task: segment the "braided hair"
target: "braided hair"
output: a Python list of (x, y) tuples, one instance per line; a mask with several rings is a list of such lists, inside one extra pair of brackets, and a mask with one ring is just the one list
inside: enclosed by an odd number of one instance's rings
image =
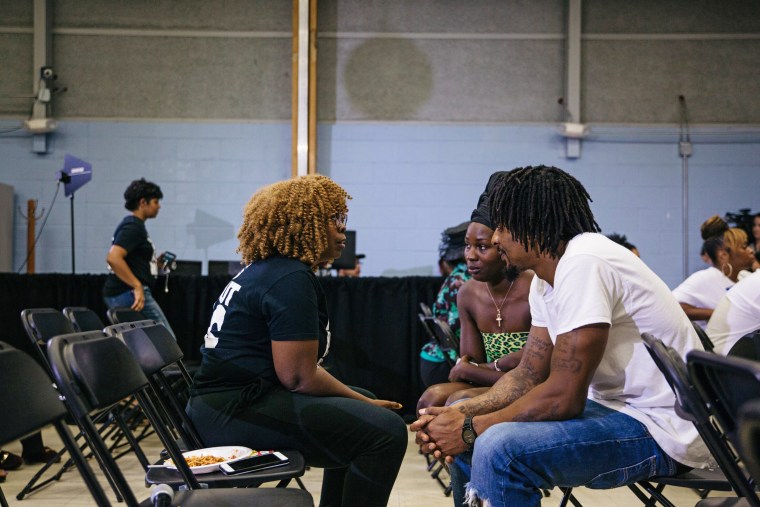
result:
[(498, 176), (493, 189), (489, 196), (489, 207), (493, 224), (497, 227), (504, 227), (510, 232), (515, 240), (523, 244), (526, 249), (534, 245), (540, 254), (547, 254), (553, 258), (559, 258), (561, 246), (577, 235), (586, 232), (600, 232), (600, 228), (595, 220), (588, 203), (592, 201), (584, 186), (568, 173), (558, 168), (541, 165), (518, 168)]
[(278, 182), (262, 188), (253, 195), (245, 207), (243, 215), (243, 223), (238, 232), (239, 246), (237, 250), (241, 254), (245, 265), (277, 254), (287, 257), (297, 259), (313, 267), (319, 262), (319, 256), (328, 247), (327, 230), (329, 218), (337, 214), (344, 214), (348, 211), (346, 200), (351, 198), (344, 189), (328, 177), (321, 175), (309, 175)]

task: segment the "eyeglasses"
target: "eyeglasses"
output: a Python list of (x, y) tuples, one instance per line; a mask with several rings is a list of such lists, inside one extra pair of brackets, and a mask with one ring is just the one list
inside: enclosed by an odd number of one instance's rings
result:
[(329, 219), (339, 228), (345, 228), (347, 225), (348, 216), (347, 213), (334, 213)]

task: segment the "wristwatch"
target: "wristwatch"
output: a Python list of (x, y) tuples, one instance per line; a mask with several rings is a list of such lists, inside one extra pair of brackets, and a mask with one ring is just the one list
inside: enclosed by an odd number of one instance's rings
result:
[(473, 421), (473, 416), (466, 416), (463, 423), (462, 432), (462, 439), (467, 445), (471, 450), (474, 445), (475, 439), (477, 438), (477, 434), (474, 429), (472, 421)]

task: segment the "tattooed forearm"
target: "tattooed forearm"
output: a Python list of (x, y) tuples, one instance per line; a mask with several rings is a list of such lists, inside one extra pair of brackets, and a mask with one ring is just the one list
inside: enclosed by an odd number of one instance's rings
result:
[(528, 338), (520, 364), (514, 369), (504, 375), (485, 393), (459, 405), (459, 410), (467, 415), (481, 415), (497, 411), (508, 406), (546, 380), (549, 370), (549, 364), (552, 354), (553, 345), (548, 335), (544, 336), (538, 335), (531, 332)]
[(472, 416), (476, 415), (489, 413), (506, 407), (535, 387), (534, 375), (525, 369), (517, 368), (504, 376), (490, 389), (485, 393), (460, 406), (460, 410), (466, 415)]

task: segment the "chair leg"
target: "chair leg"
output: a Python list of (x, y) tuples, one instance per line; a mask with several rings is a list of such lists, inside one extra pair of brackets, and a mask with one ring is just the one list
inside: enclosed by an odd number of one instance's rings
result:
[[(661, 493), (662, 488), (651, 486), (653, 485), (646, 481), (640, 481), (639, 483), (628, 485), (629, 489), (643, 502), (646, 507), (656, 507), (658, 502), (666, 507), (675, 507), (675, 505), (671, 502)], [(652, 497), (647, 497), (640, 489), (644, 489)]]
[(573, 487), (561, 487), (559, 488), (563, 493), (563, 495), (559, 505), (559, 507), (566, 507), (569, 501), (574, 507), (583, 507), (581, 503), (576, 499), (572, 493)]
[(2, 490), (2, 488), (0, 488), (0, 507), (9, 507), (9, 506)]

